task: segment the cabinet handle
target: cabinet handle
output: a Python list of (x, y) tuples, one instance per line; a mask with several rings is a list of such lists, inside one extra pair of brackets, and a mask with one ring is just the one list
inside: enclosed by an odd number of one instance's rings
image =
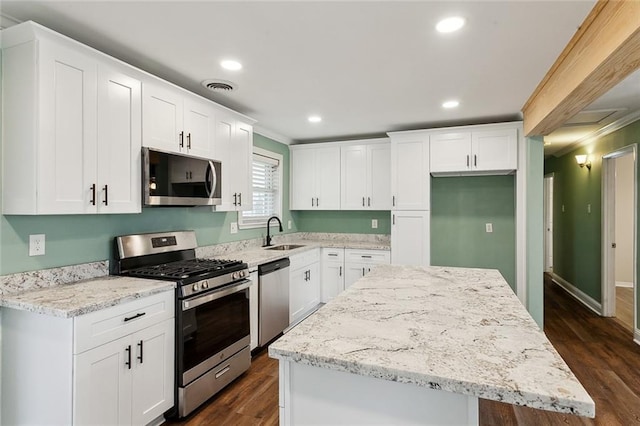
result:
[(392, 197), (392, 206), (394, 206), (395, 208), (396, 203), (395, 199), (395, 195), (393, 196)]
[(373, 257), (370, 255), (361, 255), (361, 258), (366, 258), (370, 259)]
[(193, 175), (191, 170), (189, 173), (189, 179), (193, 179)]
[(94, 183), (90, 188), (90, 189), (92, 193), (92, 197), (90, 201), (90, 204), (94, 206), (96, 205), (96, 184)]
[(468, 168), (470, 164), (469, 163), (470, 159), (468, 154), (466, 157), (466, 162), (467, 168)]
[(189, 177), (189, 173), (187, 170), (185, 173), (185, 179), (187, 179), (188, 181)]
[(395, 225), (395, 215), (396, 214), (392, 215), (392, 224)]
[(365, 197), (362, 197), (362, 205), (364, 208), (365, 204)]
[(136, 315), (129, 317), (125, 317), (123, 321), (126, 322), (130, 321), (132, 320), (143, 316), (146, 315), (146, 312), (141, 312), (143, 313), (137, 313)]
[(367, 197), (367, 206), (369, 207), (371, 206), (370, 197)]
[(238, 193), (238, 201), (239, 199), (238, 204), (240, 206), (242, 206), (242, 193)]
[(363, 266), (362, 271), (362, 276), (366, 275), (365, 274), (365, 269)]
[(140, 340), (140, 341), (138, 344), (140, 351), (139, 349), (139, 354), (140, 354), (137, 358), (140, 362), (141, 365), (143, 362), (143, 340)]
[(312, 208), (314, 205), (314, 198), (312, 198)]
[(237, 193), (234, 193), (233, 196), (234, 196), (234, 200), (233, 205), (235, 206), (239, 205), (237, 203)]
[(127, 353), (127, 360), (125, 363), (125, 365), (129, 368), (127, 369), (131, 369), (131, 345), (129, 345), (125, 350)]
[(340, 266), (339, 269), (339, 275), (341, 278), (342, 274), (342, 266)]
[(230, 365), (227, 365), (215, 374), (215, 379), (217, 379), (219, 378), (229, 371), (230, 371)]
[(319, 207), (319, 198), (316, 198), (316, 207)]
[(474, 154), (474, 167), (477, 167), (477, 155)]
[(191, 135), (189, 132), (187, 135), (187, 148), (190, 149), (191, 149)]
[(103, 188), (104, 192), (104, 197), (103, 204), (106, 206), (108, 206), (108, 185), (105, 184)]
[(329, 253), (328, 256), (338, 256), (338, 254), (336, 253)]
[(179, 135), (179, 145), (182, 149), (184, 146), (184, 131), (181, 131)]

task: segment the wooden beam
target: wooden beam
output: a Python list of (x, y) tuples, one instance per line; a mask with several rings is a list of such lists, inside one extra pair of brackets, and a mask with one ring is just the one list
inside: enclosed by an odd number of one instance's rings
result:
[(523, 107), (524, 132), (527, 136), (546, 135), (563, 125), (566, 121), (605, 93), (634, 71), (640, 68), (640, 0), (599, 0), (569, 43)]

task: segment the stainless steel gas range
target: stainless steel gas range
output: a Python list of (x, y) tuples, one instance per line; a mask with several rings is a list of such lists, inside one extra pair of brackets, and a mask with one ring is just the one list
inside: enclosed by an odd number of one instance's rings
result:
[(195, 258), (196, 238), (194, 231), (179, 231), (175, 232), (120, 236), (115, 239), (117, 256), (112, 273), (122, 275), (176, 281), (176, 405), (172, 411), (167, 413), (167, 417), (183, 417), (187, 415), (249, 368), (251, 363), (249, 316), (249, 272), (246, 263), (234, 260), (204, 260)]

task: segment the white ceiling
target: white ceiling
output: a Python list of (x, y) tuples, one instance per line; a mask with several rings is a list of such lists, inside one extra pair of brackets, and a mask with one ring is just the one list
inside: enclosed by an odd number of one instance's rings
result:
[[(568, 42), (593, 6), (594, 0), (560, 1), (379, 1), (373, 2), (249, 1), (117, 1), (3, 1), (0, 12), (5, 18), (35, 21), (258, 120), (258, 130), (282, 140), (309, 141), (352, 138), (382, 134), (388, 131), (520, 119), (520, 109)], [(459, 33), (444, 35), (435, 32), (434, 25), (441, 18), (453, 14), (463, 15), (468, 23)], [(199, 85), (201, 80), (219, 78), (234, 81), (239, 89), (229, 94), (210, 93)], [(235, 58), (245, 66), (240, 72), (221, 70), (219, 62), (225, 58)], [(443, 110), (440, 103), (451, 98), (460, 99), (460, 107), (454, 110)], [(322, 123), (310, 124), (306, 119), (311, 112), (323, 116)]]

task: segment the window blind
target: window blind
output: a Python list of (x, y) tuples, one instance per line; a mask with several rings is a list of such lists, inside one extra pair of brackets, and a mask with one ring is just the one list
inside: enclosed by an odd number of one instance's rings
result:
[(253, 207), (252, 211), (246, 211), (242, 212), (242, 222), (246, 225), (252, 225), (265, 224), (268, 218), (274, 215), (280, 216), (279, 195), (280, 188), (279, 175), (279, 161), (273, 158), (257, 154), (253, 154), (252, 169)]

